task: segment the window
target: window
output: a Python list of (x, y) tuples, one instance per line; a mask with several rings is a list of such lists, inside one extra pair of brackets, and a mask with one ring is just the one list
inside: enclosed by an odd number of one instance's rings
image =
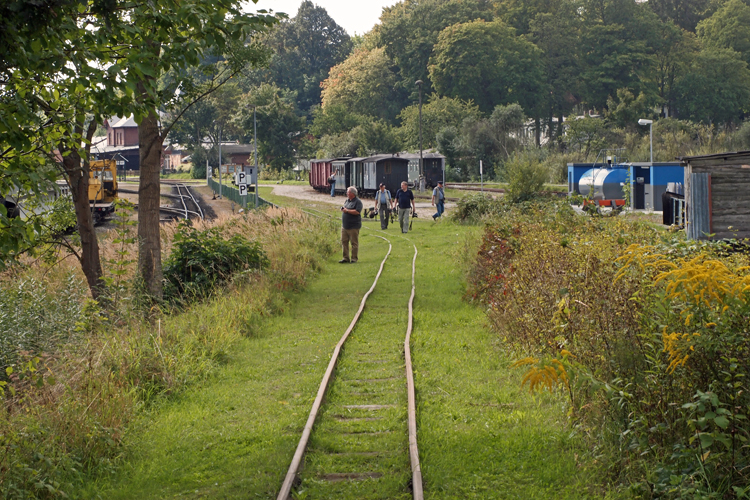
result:
[(384, 163), (384, 173), (387, 174), (391, 174), (391, 162), (389, 161), (385, 162)]

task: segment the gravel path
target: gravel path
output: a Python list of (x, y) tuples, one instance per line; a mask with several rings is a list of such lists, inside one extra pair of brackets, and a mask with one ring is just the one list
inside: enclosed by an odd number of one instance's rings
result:
[[(340, 195), (333, 197), (328, 194), (321, 193), (314, 190), (311, 186), (289, 185), (279, 184), (281, 185), (266, 185), (273, 188), (272, 194), (275, 195), (310, 201), (321, 202), (337, 205), (342, 205), (346, 196)], [(416, 200), (416, 205), (417, 209), (433, 209), (430, 201), (424, 201)], [(363, 199), (363, 203), (366, 209), (374, 205), (373, 199)], [(446, 203), (446, 208), (451, 208), (455, 207), (455, 203)]]

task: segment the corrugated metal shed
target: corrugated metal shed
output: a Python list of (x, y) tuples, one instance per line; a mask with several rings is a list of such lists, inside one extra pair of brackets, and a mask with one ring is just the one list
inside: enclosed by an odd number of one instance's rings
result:
[(683, 157), (678, 158), (685, 167), (685, 197), (688, 218), (686, 228), (688, 239), (709, 239), (750, 238), (750, 151), (741, 151), (707, 155)]

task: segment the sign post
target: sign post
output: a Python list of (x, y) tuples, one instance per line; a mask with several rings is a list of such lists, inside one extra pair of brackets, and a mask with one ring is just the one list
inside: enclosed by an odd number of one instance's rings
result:
[(483, 164), (481, 159), (480, 161), (480, 180), (481, 192), (483, 192)]

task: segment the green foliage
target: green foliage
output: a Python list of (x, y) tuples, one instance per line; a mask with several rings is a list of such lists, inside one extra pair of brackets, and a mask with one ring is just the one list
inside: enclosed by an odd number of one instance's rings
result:
[(733, 498), (747, 483), (740, 470), (750, 461), (743, 443), (750, 438), (747, 428), (750, 400), (745, 396), (747, 364), (742, 362), (748, 345), (748, 331), (747, 258), (739, 256), (715, 257), (723, 253), (720, 246), (682, 242), (682, 238), (656, 232), (648, 225), (623, 219), (583, 219), (561, 203), (509, 205), (489, 224), (479, 253), (468, 296), (485, 304), (500, 339), (517, 352), (561, 362), (569, 381), (572, 416), (598, 440), (592, 444), (601, 455), (613, 481), (627, 485), (635, 495), (655, 495), (661, 498)]
[(371, 50), (363, 49), (354, 51), (346, 60), (330, 69), (329, 76), (321, 85), (322, 89), (322, 107), (339, 106), (356, 111), (356, 113), (393, 123), (401, 107), (402, 102), (394, 86), (398, 76), (391, 70), (392, 65), (383, 48), (375, 48)]
[[(465, 119), (478, 119), (480, 115), (479, 109), (473, 102), (465, 100), (432, 94), (422, 108), (422, 145), (424, 149), (429, 149), (437, 146), (436, 134), (446, 127), (454, 127), (459, 128)], [(419, 107), (417, 103), (403, 109), (399, 115), (402, 125), (400, 129), (406, 148), (419, 149)]]
[(634, 129), (638, 126), (638, 120), (642, 118), (650, 119), (654, 118), (652, 109), (653, 105), (649, 103), (645, 94), (641, 93), (636, 97), (627, 89), (617, 89), (617, 101), (611, 97), (607, 99), (607, 108), (606, 117), (616, 126), (625, 128)]
[(429, 60), (439, 36), (444, 29), (458, 23), (464, 23), (478, 19), (487, 19), (492, 17), (491, 10), (492, 6), (489, 2), (453, 0), (406, 0), (393, 6), (384, 8), (380, 24), (376, 30), (377, 46), (384, 47), (388, 56), (399, 69), (399, 77), (398, 88), (413, 102), (417, 100), (417, 89), (413, 83), (418, 80), (425, 81), (423, 90), (427, 96), (434, 91), (428, 69)]
[[(265, 273), (245, 273), (233, 279), (229, 293), (192, 305), (188, 311), (174, 309), (172, 314), (162, 313), (150, 303), (145, 311), (123, 305), (138, 302), (139, 290), (126, 286), (116, 309), (112, 305), (106, 315), (96, 303), (86, 299), (86, 287), (78, 279), (55, 270), (25, 268), (14, 283), (5, 280), (0, 288), (0, 317), (2, 356), (13, 356), (12, 370), (2, 370), (0, 393), (5, 393), (0, 414), (0, 481), (2, 498), (78, 498), (116, 472), (131, 449), (123, 443), (141, 432), (138, 422), (150, 422), (158, 403), (213, 375), (227, 360), (243, 337), (253, 335), (268, 318), (287, 308), (286, 292), (303, 288), (309, 278), (334, 251), (335, 231), (327, 223), (272, 213), (231, 219), (223, 224), (222, 233), (245, 238), (241, 246), (248, 247), (247, 238), (262, 239), (270, 259)], [(126, 267), (128, 258), (118, 253), (123, 245), (137, 249), (137, 243), (117, 242), (129, 226), (125, 225), (112, 239), (102, 238), (106, 256), (111, 242), (117, 262), (110, 268)], [(162, 226), (168, 251), (174, 226)], [(32, 279), (44, 271), (49, 280)], [(116, 278), (127, 282), (127, 275)]]
[(720, 6), (712, 16), (700, 22), (696, 28), (696, 33), (703, 44), (707, 47), (731, 49), (739, 53), (744, 61), (750, 64), (750, 6), (740, 0), (729, 0)]
[(750, 72), (746, 62), (741, 59), (739, 54), (730, 49), (718, 49), (710, 48), (702, 50), (694, 61), (689, 71), (678, 81), (676, 92), (680, 96), (681, 110), (681, 117), (704, 123), (736, 123), (750, 107)]
[(53, 287), (48, 282), (32, 278), (21, 279), (16, 282), (4, 281), (0, 287), (0, 331), (4, 332), (0, 337), (0, 372), (19, 361), (25, 355), (35, 356), (44, 353), (55, 353), (57, 347), (75, 337), (77, 333), (77, 325), (82, 308), (82, 300), (85, 293), (85, 286), (75, 275), (69, 274)]
[(442, 31), (434, 47), (429, 67), (430, 76), (437, 92), (443, 95), (472, 101), (485, 113), (491, 112), (497, 105), (517, 103), (530, 112), (534, 111), (543, 89), (543, 68), (540, 50), (532, 43), (521, 37), (516, 36), (514, 29), (499, 21), (488, 22), (479, 20), (468, 23), (454, 25)]
[(190, 177), (193, 179), (205, 179), (207, 176), (206, 162), (199, 162), (200, 158), (196, 158), (193, 154), (193, 160), (192, 165), (190, 171)]
[(508, 184), (506, 195), (515, 202), (527, 201), (538, 195), (541, 191), (544, 184), (549, 181), (549, 172), (546, 166), (536, 158), (528, 154), (526, 155), (517, 155), (504, 164), (504, 175), (505, 179)]
[(253, 137), (253, 109), (256, 110), (259, 162), (269, 165), (275, 169), (287, 169), (293, 167), (295, 156), (295, 150), (300, 142), (305, 125), (305, 120), (297, 115), (297, 110), (295, 102), (295, 94), (272, 84), (263, 84), (250, 91), (243, 99), (237, 118), (245, 132), (243, 137), (246, 142), (251, 142)]
[(320, 137), (326, 135), (336, 135), (347, 132), (362, 123), (365, 119), (363, 116), (350, 110), (347, 106), (340, 104), (330, 104), (325, 107), (316, 107), (312, 109), (313, 121), (310, 127), (310, 132), (316, 136)]
[(116, 308), (120, 306), (119, 302), (127, 295), (127, 276), (131, 274), (132, 268), (137, 261), (132, 254), (131, 248), (137, 243), (137, 238), (133, 233), (133, 227), (137, 226), (137, 221), (132, 218), (136, 207), (126, 199), (115, 199), (114, 236), (110, 241), (114, 251), (114, 257), (102, 260), (107, 266), (106, 271), (109, 276), (105, 277), (105, 281), (109, 298), (112, 302), (111, 307)]
[(193, 301), (207, 296), (218, 286), (225, 283), (241, 271), (264, 269), (268, 264), (268, 258), (258, 242), (251, 242), (239, 235), (224, 239), (220, 228), (211, 228), (201, 231), (191, 227), (189, 223), (182, 222), (175, 234), (172, 252), (164, 264), (165, 290), (165, 298), (174, 301)]
[(494, 215), (504, 210), (505, 206), (504, 202), (496, 200), (489, 194), (470, 194), (462, 197), (458, 202), (455, 210), (450, 211), (450, 216), (455, 220), (465, 222), (477, 222), (489, 215)]
[(273, 83), (293, 92), (297, 95), (297, 106), (305, 113), (314, 106), (320, 104), (320, 86), (331, 68), (340, 63), (349, 55), (352, 45), (350, 35), (328, 15), (326, 10), (308, 0), (302, 2), (295, 17), (282, 23), (276, 31), (268, 37), (267, 43), (274, 53), (269, 69), (269, 81), (265, 83)]

